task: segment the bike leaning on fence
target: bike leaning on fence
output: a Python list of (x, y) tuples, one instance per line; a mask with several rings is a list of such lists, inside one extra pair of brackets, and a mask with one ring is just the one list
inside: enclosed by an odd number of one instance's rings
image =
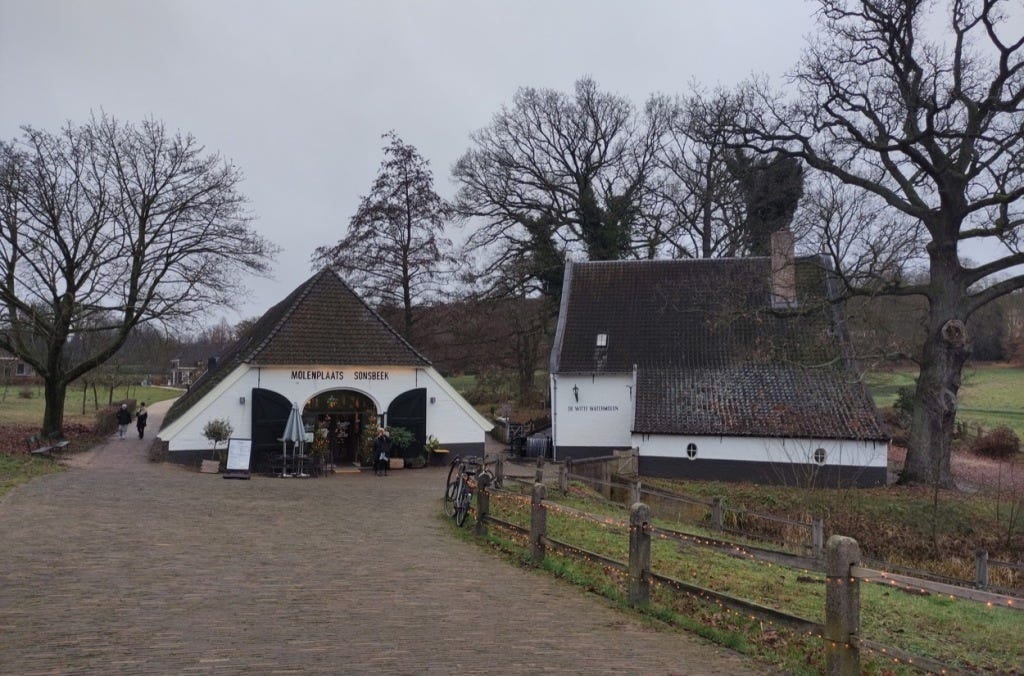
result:
[(464, 458), (456, 457), (451, 463), (445, 488), (444, 503), (444, 510), (447, 515), (453, 518), (458, 526), (464, 525), (467, 516), (471, 505), (473, 492), (476, 486), (476, 477), (483, 469), (483, 459), (478, 457), (471, 456)]

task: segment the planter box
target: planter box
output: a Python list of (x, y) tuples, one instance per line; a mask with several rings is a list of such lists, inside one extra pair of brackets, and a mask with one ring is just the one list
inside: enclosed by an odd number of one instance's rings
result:
[(202, 473), (219, 473), (219, 462), (215, 460), (203, 460), (199, 471)]
[(389, 470), (403, 469), (405, 465), (404, 464), (404, 458), (389, 458)]

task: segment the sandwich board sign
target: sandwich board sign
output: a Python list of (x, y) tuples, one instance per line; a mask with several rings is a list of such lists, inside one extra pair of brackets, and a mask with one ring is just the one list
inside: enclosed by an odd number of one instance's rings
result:
[(230, 438), (228, 444), (228, 454), (225, 472), (222, 478), (250, 479), (251, 452), (252, 439), (234, 438)]

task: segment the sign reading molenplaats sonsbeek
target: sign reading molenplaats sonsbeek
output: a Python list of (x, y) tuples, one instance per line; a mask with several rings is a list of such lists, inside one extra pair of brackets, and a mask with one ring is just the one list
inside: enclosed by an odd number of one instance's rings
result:
[[(291, 370), (291, 380), (346, 380), (346, 372), (343, 370)], [(351, 379), (358, 381), (381, 381), (390, 380), (390, 372), (385, 370), (381, 371), (357, 370), (351, 373)]]

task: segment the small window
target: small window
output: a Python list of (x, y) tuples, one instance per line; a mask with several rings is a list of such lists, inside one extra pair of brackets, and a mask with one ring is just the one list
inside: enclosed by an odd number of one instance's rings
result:
[(27, 366), (26, 364), (19, 362), (16, 366), (16, 375), (21, 376), (28, 375)]
[(686, 452), (688, 458), (692, 460), (696, 458), (697, 454), (697, 447), (695, 443), (691, 443), (687, 445)]
[(608, 336), (604, 332), (596, 335), (596, 347), (607, 347)]
[(824, 465), (827, 455), (827, 451), (823, 448), (817, 448), (813, 453), (813, 459), (816, 464), (820, 465)]

